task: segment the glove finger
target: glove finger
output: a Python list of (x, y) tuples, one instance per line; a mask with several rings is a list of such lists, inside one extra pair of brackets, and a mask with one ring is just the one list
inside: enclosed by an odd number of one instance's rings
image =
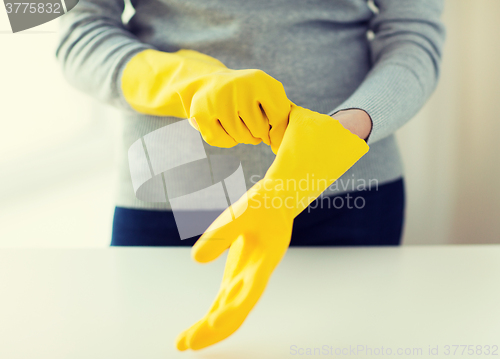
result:
[(272, 144), (269, 137), (269, 131), (270, 127), (268, 119), (260, 105), (258, 101), (243, 101), (239, 106), (239, 115), (246, 126), (253, 136), (253, 137), (258, 138), (268, 145)]
[(233, 274), (224, 273), (223, 286), (225, 290), (221, 290), (218, 300), (219, 305), (212, 310), (208, 315), (208, 323), (217, 329), (234, 331), (241, 325), (258, 301), (265, 289), (272, 273), (270, 269), (275, 267), (275, 263), (266, 263), (271, 258), (266, 258), (266, 254), (258, 253), (254, 253), (251, 259), (242, 262), (241, 268), (237, 268)]
[[(178, 350), (182, 351), (189, 349), (197, 350), (213, 344), (229, 336), (229, 334), (223, 337), (222, 333), (215, 330), (208, 324), (207, 315), (205, 315), (202, 319), (198, 321), (190, 327), (179, 334), (176, 339), (176, 346)], [(221, 289), (219, 292), (208, 313), (214, 312), (219, 306), (221, 295)]]
[[(241, 296), (248, 291), (249, 285), (244, 286), (243, 274), (250, 269), (246, 265), (249, 261), (249, 254), (253, 253), (251, 246), (248, 246), (241, 235), (232, 245), (228, 256), (220, 289), (210, 309), (204, 318), (189, 329), (186, 334), (186, 340), (187, 344), (190, 348), (195, 350), (203, 348), (218, 342), (228, 337), (240, 327), (250, 310), (245, 306), (237, 310), (229, 311), (228, 307), (240, 305), (234, 300), (239, 298), (242, 303)], [(214, 322), (219, 316), (223, 316), (219, 326), (214, 326)], [(235, 316), (228, 321), (227, 312)]]
[(177, 336), (176, 341), (176, 348), (180, 351), (184, 351), (188, 349), (189, 349), (188, 343), (187, 340), (187, 336), (189, 329), (186, 329)]
[(225, 130), (221, 124), (219, 120), (215, 119), (210, 120), (204, 119), (202, 115), (195, 115), (191, 117), (190, 122), (194, 119), (203, 138), (205, 142), (212, 146), (224, 148), (230, 148), (235, 146), (238, 144)]
[(233, 218), (229, 207), (217, 218), (197, 241), (193, 246), (191, 252), (192, 258), (196, 261), (202, 263), (206, 263), (216, 259), (227, 249), (238, 235), (238, 228), (234, 226)]
[[(227, 148), (233, 147), (237, 145), (237, 143), (225, 130), (218, 119), (216, 114), (217, 112), (213, 105), (213, 101), (214, 101), (206, 91), (198, 91), (193, 96), (190, 106), (190, 123), (192, 124), (193, 117), (203, 138), (209, 145), (218, 147)], [(228, 107), (232, 107), (232, 105), (227, 103)]]
[(197, 323), (191, 328), (189, 330), (186, 340), (188, 347), (194, 350), (199, 350), (214, 344), (221, 341), (226, 338), (230, 336), (234, 331), (230, 332), (228, 331), (220, 330), (213, 328), (209, 324), (205, 317), (204, 319)]
[(228, 113), (223, 115), (220, 115), (219, 120), (221, 125), (228, 134), (238, 143), (240, 143), (256, 145), (261, 142), (261, 139), (254, 137), (253, 135), (246, 125), (242, 120), (237, 114), (232, 115)]
[(276, 154), (280, 146), (287, 127), (289, 119), (290, 107), (289, 102), (286, 104), (282, 104), (265, 102), (261, 104), (264, 111), (269, 120), (269, 123), (271, 127), (269, 131), (269, 135), (271, 146), (272, 151)]
[[(192, 338), (196, 333), (201, 331), (202, 333), (206, 332), (207, 322), (206, 317), (203, 318), (184, 331), (177, 337), (176, 342), (176, 346), (178, 350), (183, 351), (188, 349), (192, 349), (196, 350), (197, 349), (192, 347)], [(195, 347), (197, 343), (195, 339)], [(200, 349), (202, 348), (197, 348)]]

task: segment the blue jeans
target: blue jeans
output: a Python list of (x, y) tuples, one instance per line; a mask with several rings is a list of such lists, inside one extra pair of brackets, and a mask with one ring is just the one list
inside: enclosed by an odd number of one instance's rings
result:
[[(402, 178), (395, 181), (381, 185), (370, 190), (350, 192), (335, 196), (322, 198), (315, 201), (295, 218), (290, 246), (345, 246), (400, 245), (404, 219), (405, 199), (404, 182)], [(111, 246), (192, 246), (200, 236), (181, 240), (171, 211), (161, 211), (134, 209), (115, 207)]]

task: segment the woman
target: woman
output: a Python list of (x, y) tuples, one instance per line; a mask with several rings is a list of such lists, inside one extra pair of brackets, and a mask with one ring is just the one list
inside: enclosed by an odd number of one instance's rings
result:
[[(147, 145), (146, 136), (188, 117), (206, 141), (203, 145), (208, 159), (230, 154), (241, 162), (247, 189), (265, 177), (281, 141), (280, 128), (286, 133), (286, 124), (281, 117), (291, 109), (282, 104), (290, 103), (321, 114), (332, 115), (346, 129), (367, 142), (371, 150), (295, 218), (290, 245), (400, 245), (404, 214), (403, 172), (394, 132), (416, 114), (434, 90), (438, 78), (444, 29), (439, 19), (443, 8), (443, 0), (374, 0), (310, 0), (203, 1), (199, 0), (131, 0), (136, 12), (127, 24), (122, 23), (123, 0), (83, 0), (62, 19), (62, 35), (57, 54), (68, 80), (76, 86), (98, 98), (122, 109), (124, 125), (119, 190), (114, 220), (112, 245), (193, 245), (202, 233), (201, 229), (185, 240), (178, 227), (172, 205), (175, 199), (168, 188), (191, 185), (203, 176), (201, 167), (173, 174), (170, 180), (158, 177), (157, 188), (165, 199), (141, 197), (139, 188), (134, 183), (134, 168), (142, 166), (140, 156), (134, 156), (132, 147), (141, 152)], [(238, 71), (230, 83), (244, 105), (262, 94), (262, 116), (252, 109), (257, 130), (250, 126), (240, 140), (230, 135), (235, 120), (219, 121), (219, 127), (208, 128), (200, 117), (203, 111), (194, 116), (184, 104), (185, 83), (179, 92), (180, 110), (176, 112), (174, 105), (161, 109), (157, 102), (166, 101), (165, 93), (192, 74), (192, 65), (182, 78), (175, 78), (167, 65), (173, 63), (178, 71), (191, 57), (207, 56), (208, 65), (232, 71), (254, 69), (262, 71), (242, 81)], [(188, 95), (190, 104), (202, 87), (204, 96), (196, 97), (199, 102), (223, 91), (215, 87), (221, 80), (200, 84), (197, 77), (188, 84), (196, 83), (196, 90)], [(220, 209), (210, 196), (198, 196), (200, 207), (207, 211)], [(209, 108), (222, 108), (230, 96), (214, 97)], [(182, 156), (183, 151), (175, 152), (185, 144), (175, 143), (164, 156)], [(203, 74), (218, 72), (203, 67), (200, 61), (193, 67)], [(269, 135), (255, 134), (263, 129), (270, 129)], [(329, 167), (335, 160), (326, 158), (324, 166)], [(229, 173), (235, 168), (227, 165), (224, 171)], [(187, 212), (198, 210), (196, 206), (187, 207)], [(212, 165), (212, 184), (216, 182)], [(156, 100), (155, 106), (143, 103)], [(186, 193), (184, 186), (179, 193)]]

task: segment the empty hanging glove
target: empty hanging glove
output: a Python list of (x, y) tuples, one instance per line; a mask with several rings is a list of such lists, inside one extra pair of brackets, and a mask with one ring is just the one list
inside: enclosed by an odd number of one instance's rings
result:
[(291, 104), (288, 126), (276, 158), (263, 179), (256, 184), (238, 201), (219, 216), (192, 248), (192, 257), (199, 262), (204, 263), (214, 260), (229, 248), (225, 269), (220, 289), (214, 302), (206, 315), (199, 321), (178, 336), (176, 345), (179, 350), (191, 349), (196, 350), (209, 346), (220, 341), (229, 336), (239, 328), (262, 294), (272, 273), (285, 254), (290, 242), (294, 218), (302, 211), (328, 187), (359, 160), (369, 149), (367, 143), (346, 129), (336, 120), (327, 115), (320, 114)]

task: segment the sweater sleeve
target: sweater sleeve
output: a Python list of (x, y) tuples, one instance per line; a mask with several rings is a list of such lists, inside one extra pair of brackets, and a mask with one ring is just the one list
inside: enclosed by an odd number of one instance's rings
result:
[(70, 11), (60, 18), (60, 36), (56, 52), (56, 56), (63, 70), (64, 76), (72, 85), (86, 93), (102, 101), (115, 106), (131, 110), (123, 97), (120, 84), (121, 72), (129, 59), (137, 53), (151, 47), (141, 42), (130, 33), (122, 21), (122, 15), (125, 7), (124, 0), (80, 0), (78, 4)]
[(370, 41), (372, 67), (364, 80), (351, 96), (329, 114), (329, 116), (341, 110), (357, 108), (366, 111), (371, 118), (373, 126), (367, 141), (370, 145), (393, 133), (415, 115), (421, 108), (434, 90), (438, 80), (442, 48), (445, 36), (445, 30), (440, 18), (443, 8), (443, 0), (373, 0), (378, 9), (370, 23), (374, 36)]

